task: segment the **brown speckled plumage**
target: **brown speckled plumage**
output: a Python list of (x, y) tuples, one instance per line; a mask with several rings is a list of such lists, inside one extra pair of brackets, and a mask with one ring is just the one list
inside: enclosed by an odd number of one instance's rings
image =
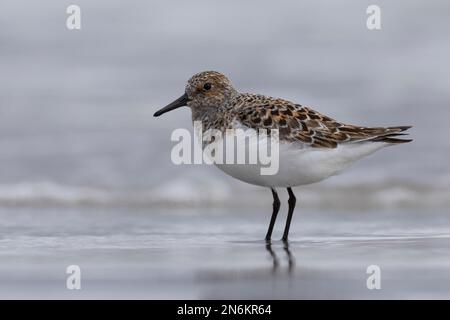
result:
[[(233, 127), (239, 124), (249, 128), (258, 129), (264, 128), (270, 130), (275, 129), (279, 130), (280, 141), (291, 142), (297, 142), (317, 148), (336, 148), (339, 144), (366, 141), (393, 143), (402, 143), (412, 141), (396, 137), (405, 134), (399, 133), (410, 128), (409, 126), (385, 127), (366, 127), (346, 124), (339, 122), (308, 107), (285, 100), (257, 94), (241, 93), (234, 89), (229, 80), (223, 75), (214, 71), (207, 71), (195, 75), (190, 79), (186, 88), (186, 92), (189, 98), (188, 106), (191, 107), (193, 120), (202, 120), (204, 130), (212, 128), (222, 130)], [(211, 88), (207, 90), (204, 89), (205, 84), (210, 84)]]

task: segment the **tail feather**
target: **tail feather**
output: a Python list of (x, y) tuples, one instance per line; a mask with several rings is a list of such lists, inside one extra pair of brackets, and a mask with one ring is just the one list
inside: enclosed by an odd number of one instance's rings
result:
[(398, 132), (406, 131), (407, 130), (413, 127), (411, 126), (397, 126), (395, 127), (389, 127), (386, 129), (394, 130), (398, 130)]
[(376, 142), (383, 142), (395, 144), (406, 143), (413, 141), (413, 139), (404, 139), (392, 138), (384, 136), (378, 138), (372, 139), (369, 141)]
[(376, 136), (371, 139), (370, 140), (370, 141), (377, 142), (383, 142), (395, 144), (406, 143), (413, 141), (412, 139), (405, 139), (393, 138), (396, 137), (409, 135), (406, 133), (399, 133), (407, 130), (411, 128), (413, 126), (399, 126), (395, 127), (387, 127), (385, 133)]

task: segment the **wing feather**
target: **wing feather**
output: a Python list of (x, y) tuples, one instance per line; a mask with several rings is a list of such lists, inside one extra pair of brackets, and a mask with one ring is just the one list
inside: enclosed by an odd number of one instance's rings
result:
[(400, 133), (410, 128), (410, 126), (384, 127), (365, 127), (346, 124), (339, 122), (308, 107), (293, 103), (282, 99), (278, 99), (260, 95), (246, 94), (242, 94), (235, 103), (235, 120), (237, 120), (245, 126), (256, 129), (265, 128), (269, 130), (278, 128), (281, 141), (300, 142), (318, 148), (335, 148), (342, 143), (353, 143), (365, 141), (383, 142), (390, 143), (402, 143), (412, 141), (407, 139), (393, 138), (400, 135), (406, 135)]

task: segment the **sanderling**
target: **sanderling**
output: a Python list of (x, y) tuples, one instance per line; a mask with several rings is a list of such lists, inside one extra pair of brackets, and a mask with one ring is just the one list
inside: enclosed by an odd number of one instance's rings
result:
[(256, 170), (246, 169), (245, 165), (217, 165), (221, 170), (235, 178), (253, 184), (270, 188), (273, 196), (273, 211), (265, 239), (270, 240), (279, 209), (280, 203), (276, 189), (278, 187), (286, 187), (289, 195), (287, 219), (282, 237), (282, 241), (287, 241), (291, 222), (296, 202), (292, 187), (317, 182), (339, 173), (353, 162), (386, 146), (413, 141), (397, 137), (407, 134), (402, 133), (411, 126), (379, 127), (365, 127), (341, 123), (308, 107), (285, 100), (257, 94), (241, 93), (234, 88), (228, 78), (219, 72), (207, 71), (193, 75), (189, 80), (182, 96), (153, 115), (157, 117), (167, 112), (186, 105), (191, 108), (193, 121), (201, 121), (204, 130), (214, 128), (223, 132), (228, 129), (240, 128), (278, 130), (280, 148), (279, 153), (279, 171), (273, 175), (262, 175)]

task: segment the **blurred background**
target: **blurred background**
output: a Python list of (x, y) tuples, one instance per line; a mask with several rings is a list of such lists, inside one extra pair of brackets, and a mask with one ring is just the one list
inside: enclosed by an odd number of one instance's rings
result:
[[(280, 4), (269, 1), (215, 3), (208, 1), (129, 1), (77, 1), (82, 11), (82, 30), (71, 31), (65, 28), (67, 1), (41, 1), (37, 3), (7, 0), (2, 3), (0, 25), (1, 60), (0, 103), (0, 203), (30, 203), (47, 201), (68, 204), (80, 202), (101, 203), (112, 201), (149, 205), (156, 203), (226, 203), (249, 192), (257, 198), (261, 188), (244, 185), (225, 176), (215, 168), (203, 166), (174, 166), (170, 160), (170, 134), (177, 127), (191, 128), (190, 110), (186, 107), (156, 120), (151, 113), (181, 95), (188, 77), (202, 70), (217, 70), (227, 74), (240, 91), (260, 93), (284, 98), (310, 106), (341, 121), (371, 126), (414, 125), (411, 133), (414, 143), (382, 151), (358, 164), (354, 169), (313, 188), (328, 188), (336, 197), (343, 196), (348, 205), (357, 200), (348, 191), (358, 191), (370, 205), (448, 205), (450, 200), (449, 132), (450, 70), (447, 63), (450, 52), (448, 12), (450, 5), (444, 1), (428, 3), (422, 1), (376, 2), (382, 9), (382, 31), (369, 31), (366, 27), (368, 1), (287, 1)], [(320, 205), (313, 193), (305, 199), (306, 204)], [(342, 185), (341, 194), (334, 185)], [(385, 193), (388, 198), (379, 202)]]
[[(383, 150), (360, 162), (350, 170), (319, 184), (298, 188), (299, 208), (332, 213), (336, 210), (360, 212), (413, 210), (421, 224), (423, 215), (437, 211), (445, 217), (450, 207), (450, 80), (449, 1), (375, 1), (381, 8), (382, 30), (372, 32), (366, 28), (366, 9), (373, 1), (188, 1), (95, 1), (79, 0), (74, 3), (81, 7), (81, 30), (68, 30), (66, 9), (73, 1), (44, 1), (3, 0), (0, 8), (0, 212), (1, 230), (0, 249), (13, 255), (21, 248), (67, 248), (67, 243), (51, 237), (93, 232), (97, 236), (111, 232), (119, 234), (138, 219), (130, 212), (137, 208), (146, 215), (156, 217), (162, 210), (178, 208), (185, 214), (209, 213), (217, 208), (229, 215), (236, 210), (267, 213), (253, 222), (258, 226), (255, 237), (263, 234), (270, 215), (271, 197), (267, 190), (234, 180), (211, 166), (175, 166), (170, 159), (170, 135), (175, 128), (192, 128), (189, 108), (181, 109), (158, 118), (151, 117), (155, 111), (181, 95), (190, 76), (202, 70), (216, 70), (227, 74), (239, 91), (267, 94), (304, 104), (343, 122), (371, 126), (414, 125), (410, 133), (415, 142)], [(104, 231), (109, 212), (121, 207), (118, 229)], [(80, 229), (68, 230), (64, 216), (72, 217)], [(92, 216), (97, 218), (97, 228), (89, 223)], [(91, 242), (85, 239), (78, 243), (81, 248)], [(11, 271), (19, 264), (15, 259), (10, 266)], [(75, 218), (79, 212), (85, 226)]]

